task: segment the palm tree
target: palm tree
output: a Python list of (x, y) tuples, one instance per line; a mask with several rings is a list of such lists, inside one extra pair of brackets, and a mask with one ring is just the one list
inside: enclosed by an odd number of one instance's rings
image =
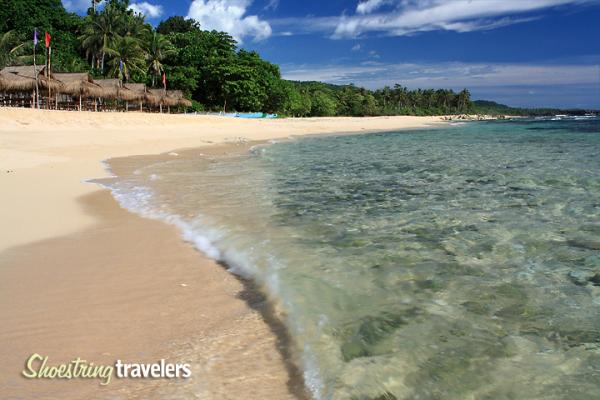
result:
[(91, 0), (92, 4), (93, 13), (96, 13), (96, 9), (98, 4), (102, 2), (102, 0)]
[(17, 59), (21, 51), (25, 44), (20, 42), (19, 38), (15, 31), (9, 31), (2, 34), (0, 32), (0, 69), (3, 68), (11, 63), (16, 59)]
[[(114, 42), (113, 46), (106, 49), (106, 53), (111, 57), (108, 63), (110, 67), (111, 75), (126, 80), (130, 79), (132, 72), (136, 72), (143, 76), (146, 71), (145, 54), (137, 39), (130, 37), (123, 37), (118, 39)], [(122, 72), (121, 69), (121, 62), (122, 64)]]
[(152, 75), (152, 86), (155, 87), (156, 80), (164, 71), (162, 61), (167, 57), (175, 53), (175, 50), (169, 40), (165, 36), (160, 34), (155, 31), (148, 32), (148, 34), (144, 44), (146, 54), (146, 59), (148, 67)]
[(90, 16), (89, 23), (80, 39), (88, 57), (99, 57), (100, 67), (103, 74), (105, 69), (104, 66), (107, 52), (120, 38), (119, 31), (123, 24), (123, 16), (121, 12), (113, 7), (109, 4), (105, 8), (102, 13), (97, 13)]

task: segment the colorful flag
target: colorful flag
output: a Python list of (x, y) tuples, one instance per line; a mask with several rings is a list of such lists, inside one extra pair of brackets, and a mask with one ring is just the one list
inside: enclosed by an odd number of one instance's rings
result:
[(123, 73), (124, 69), (124, 64), (122, 60), (120, 58), (120, 62), (119, 67), (121, 73)]
[(162, 80), (163, 86), (165, 86), (166, 89), (166, 74), (167, 73), (163, 72)]
[(38, 43), (38, 37), (37, 30), (34, 30), (34, 36), (33, 41), (34, 47), (36, 47)]
[(51, 39), (51, 35), (47, 32), (45, 32), (45, 44), (46, 48), (48, 48), (50, 47)]

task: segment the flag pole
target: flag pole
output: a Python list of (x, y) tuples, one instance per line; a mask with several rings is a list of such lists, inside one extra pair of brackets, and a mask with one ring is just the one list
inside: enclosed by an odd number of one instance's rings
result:
[(39, 87), (38, 82), (39, 78), (37, 70), (36, 59), (36, 49), (38, 40), (37, 37), (37, 30), (34, 30), (34, 36), (33, 61), (34, 69), (35, 83), (36, 87), (35, 88), (35, 99), (34, 104), (35, 108), (39, 109)]

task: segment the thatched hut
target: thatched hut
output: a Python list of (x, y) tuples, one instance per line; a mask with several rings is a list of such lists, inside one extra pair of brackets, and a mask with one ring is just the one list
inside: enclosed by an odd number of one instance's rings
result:
[(148, 95), (145, 84), (137, 83), (126, 83), (123, 85), (123, 89), (128, 91), (130, 96), (134, 96), (131, 101), (135, 100), (139, 102), (140, 111), (143, 111), (143, 106), (144, 102), (148, 102), (147, 97)]
[(62, 83), (61, 87), (57, 90), (62, 94), (63, 100), (67, 101), (70, 106), (73, 102), (67, 97), (78, 99), (79, 104), (78, 108), (80, 112), (82, 108), (83, 99), (92, 98), (102, 98), (105, 94), (105, 90), (99, 85), (94, 82), (90, 74), (86, 73), (58, 73), (53, 76)]
[(119, 79), (94, 79), (94, 83), (101, 87), (103, 90), (103, 95), (98, 97), (108, 99), (117, 99), (120, 87), (120, 83)]
[(36, 89), (43, 89), (51, 91), (56, 91), (60, 86), (60, 82), (56, 81), (51, 73), (46, 77), (46, 70), (44, 66), (34, 68), (34, 66), (10, 66), (0, 70), (0, 96), (4, 104), (11, 105), (21, 105), (25, 105), (26, 100), (31, 102), (32, 108), (36, 101)]
[(119, 79), (97, 79), (93, 81), (103, 89), (103, 95), (99, 97), (103, 106), (106, 106), (108, 100), (115, 101), (119, 99), (119, 91), (121, 87), (121, 83)]
[(146, 99), (149, 104), (155, 107), (159, 107), (160, 112), (162, 112), (162, 108), (165, 103), (165, 93), (164, 89), (148, 89)]
[(112, 109), (119, 108), (129, 109), (130, 102), (139, 102), (139, 109), (143, 112), (145, 104), (148, 111), (160, 109), (161, 113), (165, 105), (171, 112), (171, 107), (192, 107), (192, 102), (184, 97), (183, 92), (179, 90), (148, 89), (145, 84), (137, 83), (123, 83), (118, 79), (93, 79), (89, 73), (57, 73), (47, 72), (44, 66), (37, 67), (29, 66), (10, 66), (0, 71), (0, 104), (18, 106), (29, 106), (34, 107), (37, 101), (41, 100), (48, 106), (55, 108), (82, 110), (85, 105), (97, 111), (99, 107)]
[(174, 106), (175, 105), (185, 107), (190, 107), (192, 106), (192, 102), (184, 97), (183, 91), (179, 90), (167, 90), (167, 96), (170, 100), (175, 102)]

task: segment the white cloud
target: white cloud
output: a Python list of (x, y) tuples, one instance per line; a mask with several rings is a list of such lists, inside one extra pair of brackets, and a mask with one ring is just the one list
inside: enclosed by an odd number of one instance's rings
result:
[(367, 1), (361, 1), (357, 6), (355, 11), (359, 14), (369, 14), (387, 4), (394, 3), (394, 0), (365, 0)]
[(362, 46), (360, 46), (362, 45), (358, 43), (354, 45), (351, 49), (353, 51), (360, 51)]
[(280, 0), (269, 0), (267, 4), (264, 8), (266, 10), (271, 10), (275, 11), (278, 8)]
[(242, 43), (243, 38), (248, 36), (252, 37), (256, 40), (262, 40), (268, 38), (273, 33), (269, 23), (260, 19), (255, 15), (245, 16), (252, 0), (193, 0), (188, 12), (188, 18), (192, 18), (200, 23), (202, 29), (224, 31), (228, 33), (239, 42)]
[[(385, 0), (369, 0), (358, 3), (356, 16), (342, 16), (334, 30), (333, 38), (350, 38), (359, 36), (364, 33), (377, 32), (397, 36), (406, 35), (418, 32), (437, 30), (448, 30), (462, 32), (494, 28), (528, 20), (521, 18), (509, 18), (508, 16), (534, 12), (551, 7), (580, 3), (597, 3), (598, 0), (450, 0), (429, 0), (417, 2), (402, 0), (393, 1), (397, 6), (393, 11), (386, 13), (369, 14), (389, 2)], [(497, 18), (501, 18), (502, 23), (498, 23)]]
[(63, 7), (68, 11), (73, 12), (81, 12), (85, 11), (89, 8), (91, 7), (91, 0), (62, 0)]
[[(323, 33), (333, 38), (354, 38), (369, 34), (396, 36), (410, 35), (420, 32), (443, 30), (462, 32), (494, 29), (513, 24), (526, 22), (541, 18), (540, 11), (561, 6), (574, 6), (589, 4), (600, 4), (600, 0), (367, 0), (358, 2), (356, 14), (350, 15), (315, 17), (315, 16), (284, 18), (270, 20), (271, 24), (279, 29), (305, 34)], [(386, 5), (391, 6), (386, 10), (381, 8)]]
[(163, 13), (163, 9), (161, 5), (155, 5), (144, 1), (144, 2), (130, 4), (129, 9), (130, 9), (137, 13), (142, 14), (148, 17), (152, 18), (156, 18), (160, 17)]

